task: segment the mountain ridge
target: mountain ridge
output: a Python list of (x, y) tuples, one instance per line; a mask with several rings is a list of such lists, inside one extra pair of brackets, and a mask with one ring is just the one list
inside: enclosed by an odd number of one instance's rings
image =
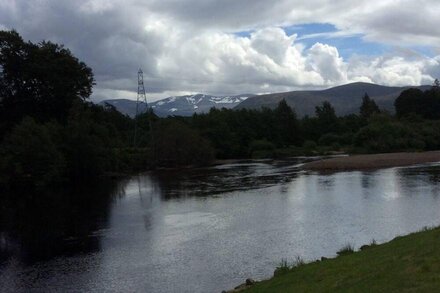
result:
[[(173, 96), (153, 102), (148, 104), (158, 116), (165, 117), (170, 115), (181, 116), (190, 116), (196, 113), (206, 113), (212, 108), (233, 108), (248, 98), (254, 96), (253, 94), (246, 94), (226, 96), (217, 96), (202, 94), (193, 94), (195, 95)], [(117, 110), (134, 118), (136, 111), (136, 101), (125, 99), (115, 99), (113, 100), (105, 100), (100, 102), (99, 104), (103, 105), (107, 103), (116, 107)], [(145, 111), (146, 109), (145, 105), (141, 102), (140, 107), (141, 111)]]
[[(335, 109), (337, 115), (342, 116), (359, 112), (363, 96), (367, 93), (383, 111), (394, 112), (394, 102), (401, 92), (410, 88), (417, 88), (423, 90), (429, 89), (431, 85), (413, 86), (386, 86), (370, 83), (360, 82), (356, 82), (319, 90), (305, 90), (275, 93), (260, 95), (246, 94), (226, 96), (216, 96), (203, 94), (199, 94), (178, 96), (173, 96), (149, 103), (149, 105), (159, 117), (174, 116), (190, 116), (196, 113), (206, 113), (213, 107), (217, 108), (240, 109), (260, 109), (265, 107), (274, 109), (283, 98), (288, 104), (294, 108), (299, 117), (303, 117), (307, 115), (311, 116), (315, 116), (315, 107), (321, 104), (325, 101), (329, 101)], [(115, 99), (113, 100), (104, 100), (98, 104), (104, 105), (106, 102), (116, 107), (117, 110), (134, 118), (136, 111), (136, 101), (125, 99)], [(142, 103), (140, 106), (141, 111), (146, 109)]]
[(303, 117), (306, 115), (313, 116), (315, 113), (315, 107), (325, 101), (329, 101), (335, 109), (337, 115), (341, 116), (360, 112), (359, 108), (361, 105), (363, 96), (367, 94), (373, 99), (381, 109), (394, 113), (394, 102), (401, 92), (410, 88), (418, 88), (422, 90), (428, 89), (432, 86), (425, 85), (419, 86), (405, 86), (401, 87), (385, 86), (371, 83), (359, 82), (355, 82), (322, 90), (296, 91), (285, 92), (261, 95), (255, 96), (250, 98), (236, 106), (235, 109), (259, 109), (263, 107), (275, 108), (282, 99), (285, 99), (288, 104), (295, 109), (298, 116)]

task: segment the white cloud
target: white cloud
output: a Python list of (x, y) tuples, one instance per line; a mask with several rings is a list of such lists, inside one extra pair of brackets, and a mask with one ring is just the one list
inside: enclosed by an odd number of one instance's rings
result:
[[(440, 2), (433, 0), (409, 1), (404, 0), (356, 1), (343, 0), (339, 1), (321, 0), (298, 1), (290, 0), (267, 1), (263, 0), (128, 0), (123, 2), (114, 0), (34, 0), (0, 0), (0, 27), (17, 29), (25, 39), (36, 41), (47, 39), (63, 43), (94, 70), (97, 81), (94, 97), (135, 97), (137, 68), (143, 67), (147, 92), (156, 98), (172, 93), (201, 92), (219, 94), (270, 92), (331, 86), (353, 81), (367, 81), (391, 85), (413, 85), (430, 82), (440, 75), (440, 17)], [(439, 57), (429, 57), (399, 49), (382, 56), (354, 56), (344, 60), (336, 47), (325, 44), (327, 38), (358, 35), (367, 40), (398, 46), (424, 46), (432, 49)], [(307, 23), (330, 23), (340, 31), (313, 35), (314, 39), (322, 35), (320, 42), (307, 49), (300, 41), (308, 36), (286, 35), (280, 25), (300, 25)], [(251, 29), (250, 37), (241, 37), (233, 33)]]
[(354, 78), (367, 77), (373, 82), (383, 84), (394, 86), (431, 84), (436, 75), (432, 75), (431, 68), (440, 68), (440, 63), (434, 58), (430, 58), (421, 56), (408, 60), (401, 56), (380, 56), (380, 57), (364, 59), (354, 58), (350, 61), (349, 75)]
[(251, 46), (258, 52), (268, 57), (278, 64), (284, 64), (288, 50), (292, 45), (297, 35), (287, 36), (283, 30), (279, 28), (273, 28), (273, 27), (256, 31), (251, 37)]
[(339, 55), (337, 48), (325, 44), (317, 43), (309, 49), (307, 60), (309, 68), (314, 71), (320, 74), (321, 77), (326, 85), (331, 85), (344, 83), (348, 81), (347, 76), (346, 64), (343, 60)]

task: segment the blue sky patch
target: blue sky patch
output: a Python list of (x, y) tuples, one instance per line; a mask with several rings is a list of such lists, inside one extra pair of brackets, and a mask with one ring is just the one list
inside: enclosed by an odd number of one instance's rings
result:
[(361, 34), (353, 35), (348, 35), (338, 34), (339, 30), (332, 24), (321, 24), (317, 23), (315, 24), (306, 24), (297, 26), (285, 27), (283, 28), (288, 35), (297, 34), (298, 38), (297, 42), (303, 43), (308, 48), (309, 48), (318, 42), (336, 47), (343, 58), (347, 59), (354, 54), (372, 56), (380, 55), (389, 50), (389, 47), (385, 45), (377, 43), (364, 41)]
[[(326, 23), (312, 23), (310, 24), (306, 24), (283, 27), (282, 28), (288, 36), (295, 34), (299, 35), (298, 36), (297, 42), (304, 44), (308, 48), (309, 48), (318, 42), (336, 47), (343, 58), (346, 59), (355, 54), (359, 55), (372, 56), (382, 55), (391, 49), (391, 47), (386, 45), (372, 42), (368, 42), (362, 39), (362, 35), (348, 35), (338, 34), (339, 30), (334, 25)], [(254, 31), (255, 30), (249, 30), (235, 33), (236, 36), (249, 38)], [(428, 52), (428, 47), (424, 51)]]
[(301, 36), (304, 35), (314, 34), (319, 33), (327, 33), (334, 32), (338, 31), (334, 25), (325, 23), (314, 23), (310, 24), (296, 25), (292, 26), (284, 27), (283, 28), (287, 35), (297, 34)]
[[(302, 43), (308, 49), (318, 42), (332, 46), (337, 48), (340, 55), (342, 57), (346, 60), (354, 55), (369, 56), (380, 56), (391, 52), (408, 50), (408, 54), (410, 55), (411, 51), (416, 55), (422, 55), (428, 57), (434, 57), (436, 54), (430, 46), (413, 46), (400, 48), (396, 46), (383, 44), (375, 42), (371, 42), (364, 40), (362, 34), (357, 34), (353, 35), (345, 34), (341, 31), (337, 29), (334, 25), (326, 23), (312, 23), (306, 24), (281, 27), (289, 36), (297, 33), (297, 38), (296, 43)], [(251, 34), (256, 30), (250, 30), (234, 33), (236, 36), (250, 38)]]

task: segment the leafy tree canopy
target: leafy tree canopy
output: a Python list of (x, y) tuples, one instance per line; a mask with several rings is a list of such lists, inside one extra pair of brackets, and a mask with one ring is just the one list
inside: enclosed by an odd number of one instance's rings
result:
[(0, 31), (0, 124), (3, 128), (3, 132), (7, 130), (27, 116), (32, 117), (38, 121), (44, 122), (54, 119), (65, 124), (70, 107), (75, 100), (87, 100), (91, 94), (94, 81), (92, 70), (73, 56), (69, 50), (60, 45), (46, 41), (36, 44), (25, 42), (16, 31)]
[(418, 115), (425, 119), (440, 119), (440, 91), (435, 84), (431, 89), (424, 92), (418, 89), (410, 89), (403, 91), (394, 103), (396, 111), (397, 117), (402, 117), (414, 114)]

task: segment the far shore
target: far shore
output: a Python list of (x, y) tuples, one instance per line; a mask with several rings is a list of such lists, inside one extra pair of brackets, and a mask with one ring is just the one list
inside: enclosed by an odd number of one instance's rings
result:
[(440, 162), (440, 151), (431, 151), (427, 152), (411, 152), (375, 154), (357, 155), (345, 156), (326, 159), (310, 162), (303, 165), (304, 170), (321, 171), (339, 171), (362, 170), (386, 168), (392, 167), (407, 166), (428, 163)]

